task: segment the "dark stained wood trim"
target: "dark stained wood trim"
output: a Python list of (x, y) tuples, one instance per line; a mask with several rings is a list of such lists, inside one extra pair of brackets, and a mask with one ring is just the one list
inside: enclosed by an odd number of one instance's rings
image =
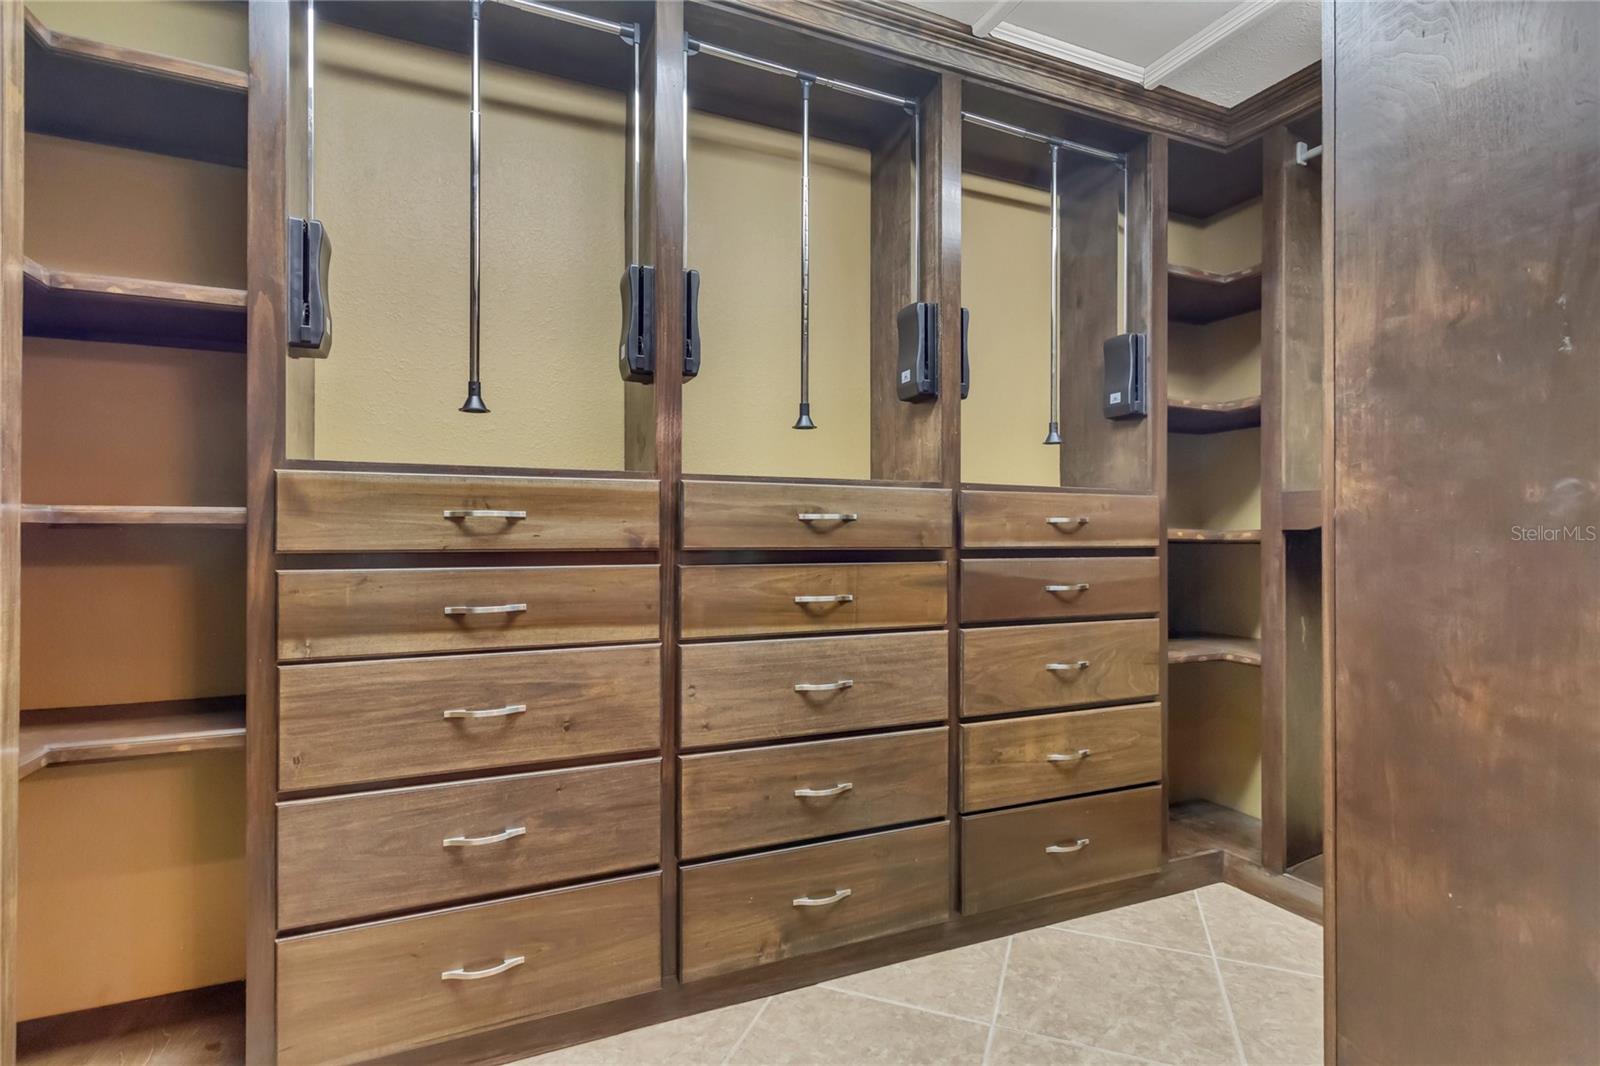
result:
[(1286, 697), (1286, 567), (1281, 515), (1283, 474), (1284, 416), (1283, 380), (1287, 329), (1286, 199), (1288, 192), (1284, 166), (1292, 164), (1293, 145), (1286, 128), (1280, 125), (1266, 130), (1262, 145), (1261, 320), (1260, 377), (1263, 400), (1260, 441), (1260, 514), (1263, 547), (1260, 553), (1260, 647), (1262, 674), (1260, 698), (1261, 792), (1261, 863), (1270, 873), (1282, 874), (1286, 867), (1288, 787)]
[(247, 76), (245, 72), (219, 66), (97, 41), (53, 31), (31, 12), (26, 12), (26, 32), (43, 47), (54, 54), (74, 57), (125, 68), (152, 76), (181, 81), (242, 94), (247, 91)]
[(1172, 542), (1195, 543), (1259, 543), (1262, 539), (1262, 531), (1258, 529), (1218, 529), (1172, 528), (1167, 530), (1167, 541)]
[(1295, 876), (1275, 873), (1252, 861), (1233, 854), (1225, 854), (1223, 858), (1223, 881), (1274, 905), (1321, 924), (1323, 920), (1323, 892), (1316, 886)]
[(1314, 490), (1295, 490), (1282, 492), (1280, 514), (1282, 529), (1292, 531), (1313, 530), (1323, 528), (1323, 514), (1322, 493)]
[[(1151, 482), (1158, 496), (1157, 529), (1166, 529), (1168, 514), (1169, 398), (1168, 239), (1170, 207), (1170, 142), (1164, 135), (1152, 135), (1142, 153), (1135, 152), (1130, 159), (1130, 193), (1128, 239), (1130, 330), (1143, 330), (1149, 335), (1151, 392)], [(1164, 811), (1170, 801), (1168, 736), (1170, 699), (1169, 652), (1170, 607), (1169, 598), (1169, 547), (1164, 538), (1157, 545), (1160, 597), (1158, 664), (1162, 747), (1161, 805)], [(1167, 819), (1162, 819), (1162, 854), (1168, 855)]]
[(24, 524), (50, 526), (163, 526), (229, 528), (244, 528), (246, 524), (246, 508), (226, 506), (151, 505), (26, 504), (21, 506), (21, 520)]
[(1271, 127), (1302, 116), (1320, 106), (1322, 98), (1322, 66), (1320, 62), (1311, 65), (1232, 107), (1228, 112), (1228, 145), (1233, 146), (1244, 143)]
[(18, 755), (20, 692), (21, 420), (23, 242), (24, 41), (23, 10), (21, 3), (0, 3), (0, 1066), (10, 1066), (15, 1061), (18, 831)]
[(1322, 614), (1323, 798), (1324, 1060), (1336, 1064), (1338, 1016), (1335, 994), (1338, 986), (1337, 950), (1336, 833), (1336, 741), (1333, 699), (1335, 682), (1336, 590), (1335, 573), (1336, 425), (1334, 402), (1335, 332), (1335, 244), (1337, 141), (1337, 37), (1336, 0), (1323, 0), (1321, 7), (1323, 64), (1322, 155), (1323, 395), (1323, 433), (1321, 519), (1323, 534), (1322, 571), (1323, 610)]
[(1166, 660), (1169, 664), (1187, 664), (1223, 661), (1252, 666), (1260, 666), (1262, 661), (1261, 645), (1259, 639), (1218, 635), (1184, 635), (1170, 637), (1168, 641), (1168, 652)]
[(1168, 401), (1169, 430), (1174, 433), (1197, 434), (1217, 433), (1258, 426), (1261, 420), (1262, 400), (1259, 396), (1225, 401), (1208, 401), (1173, 399)]

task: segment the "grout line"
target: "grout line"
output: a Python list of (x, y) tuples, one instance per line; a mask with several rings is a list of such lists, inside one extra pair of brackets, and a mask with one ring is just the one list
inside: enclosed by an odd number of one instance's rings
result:
[(1203, 903), (1196, 892), (1195, 898), (1197, 908), (1206, 937), (1208, 946), (1211, 950), (1213, 966), (1224, 1005), (1226, 1015), (1235, 1043), (1239, 1063), (1243, 1066), (1248, 1066), (1236, 1017), (1231, 1006), (1231, 1002), (1215, 951), (1208, 924), (1205, 917)]
[(774, 997), (769, 996), (762, 1003), (747, 1025), (722, 1059), (722, 1066), (726, 1066), (732, 1061), (733, 1057), (755, 1026)]
[(1011, 1026), (997, 1026), (996, 1029), (1016, 1033), (1050, 1042), (1085, 1050), (1089, 1050), (1148, 1066), (1167, 1066), (1158, 1060), (1149, 1059), (1123, 1052), (1116, 1051), (1095, 1045), (1041, 1033), (1037, 1033)]
[(1217, 961), (1226, 961), (1233, 965), (1241, 965), (1279, 972), (1314, 978), (1319, 980), (1323, 979), (1324, 975), (1315, 971), (1301, 970), (1288, 967), (1237, 959), (1224, 956), (1216, 955)]
[(1211, 953), (1194, 951), (1149, 943), (1098, 933), (1091, 933), (1078, 930), (1066, 929), (1055, 926), (1044, 927), (1054, 931), (1079, 936), (1089, 937), (1108, 941), (1187, 955), (1204, 959), (1209, 959), (1214, 957)]
[(816, 987), (853, 997), (919, 1011), (954, 1020), (981, 1025), (987, 1024), (981, 1019), (970, 1016), (960, 1015), (862, 991), (826, 984), (815, 986)]
[(994, 1004), (989, 1024), (989, 1031), (986, 1039), (982, 1061), (982, 1066), (989, 1066), (993, 1044), (998, 1025), (998, 1017), (1001, 1007), (1005, 982), (1008, 971), (1014, 937), (1007, 936), (999, 976), (996, 988)]

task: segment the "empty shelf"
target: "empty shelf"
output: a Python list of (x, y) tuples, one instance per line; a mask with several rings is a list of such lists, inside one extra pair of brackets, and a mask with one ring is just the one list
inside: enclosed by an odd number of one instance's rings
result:
[(245, 347), (246, 297), (244, 290), (53, 270), (30, 260), (24, 260), (24, 334), (34, 336), (243, 352)]
[(1167, 531), (1168, 540), (1172, 542), (1203, 543), (1260, 543), (1262, 532), (1258, 529), (1220, 529), (1172, 528)]
[(1256, 638), (1245, 638), (1220, 635), (1189, 635), (1168, 637), (1168, 662), (1172, 664), (1198, 663), (1224, 661), (1253, 666), (1261, 666), (1261, 641)]
[(1261, 398), (1257, 396), (1227, 401), (1168, 400), (1168, 429), (1172, 432), (1191, 434), (1207, 434), (1256, 427), (1261, 423)]
[(243, 747), (245, 726), (243, 696), (234, 696), (105, 706), (23, 711), (19, 735), (19, 778), (51, 765), (110, 760), (190, 751)]
[(1259, 819), (1207, 800), (1192, 800), (1173, 804), (1169, 809), (1169, 848), (1173, 857), (1219, 850), (1254, 863), (1260, 862), (1261, 852), (1261, 824)]
[(246, 521), (245, 507), (43, 504), (23, 505), (21, 521), (25, 524), (56, 526), (136, 526), (157, 525), (168, 526), (244, 528)]
[(26, 46), (25, 127), (29, 131), (238, 167), (245, 166), (247, 122), (246, 107), (248, 78), (245, 72), (56, 33), (30, 13), (26, 15)]
[(1168, 284), (1168, 316), (1170, 320), (1193, 324), (1203, 324), (1261, 309), (1261, 266), (1225, 274), (1221, 274), (1178, 265), (1169, 265)]

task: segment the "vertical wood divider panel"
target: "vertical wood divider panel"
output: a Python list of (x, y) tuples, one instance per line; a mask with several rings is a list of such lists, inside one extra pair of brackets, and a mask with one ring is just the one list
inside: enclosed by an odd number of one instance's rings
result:
[(275, 470), (284, 460), (284, 395), (286, 372), (286, 135), (289, 64), (289, 4), (252, 0), (249, 7), (247, 364), (246, 687), (246, 871), (249, 896), (246, 909), (246, 1059), (251, 1062), (272, 1062), (276, 1055), (276, 865), (277, 701), (276, 637)]
[(657, 277), (653, 433), (654, 473), (659, 480), (661, 676), (661, 968), (663, 988), (677, 983), (678, 943), (678, 821), (679, 623), (678, 567), (681, 547), (682, 399), (682, 359), (685, 345), (684, 220), (686, 115), (684, 111), (686, 63), (683, 3), (661, 0), (654, 5), (654, 21), (644, 56), (645, 162), (649, 180), (644, 192), (646, 238)]
[(1323, 891), (1324, 1063), (1337, 1064), (1337, 919), (1336, 788), (1334, 691), (1336, 610), (1335, 553), (1336, 543), (1335, 506), (1337, 496), (1335, 450), (1334, 368), (1335, 364), (1335, 245), (1337, 141), (1337, 23), (1334, 0), (1322, 0), (1322, 113), (1323, 117), (1322, 196), (1322, 263), (1323, 423), (1321, 501), (1323, 539), (1322, 562), (1322, 662), (1323, 747), (1322, 756), (1323, 820)]
[(1282, 526), (1282, 458), (1284, 411), (1282, 396), (1287, 314), (1285, 294), (1288, 178), (1286, 167), (1295, 166), (1290, 132), (1281, 125), (1270, 128), (1262, 137), (1262, 241), (1260, 497), (1261, 753), (1261, 865), (1270, 872), (1282, 874), (1286, 866), (1286, 806), (1285, 630), (1286, 620), (1284, 548)]
[(0, 1066), (10, 1066), (15, 1060), (17, 915), (20, 687), (21, 425), (24, 120), (24, 15), (22, 3), (0, 3)]

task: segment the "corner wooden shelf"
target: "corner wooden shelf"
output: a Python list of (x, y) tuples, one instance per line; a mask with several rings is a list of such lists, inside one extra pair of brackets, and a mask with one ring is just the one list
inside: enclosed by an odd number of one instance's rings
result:
[(57, 33), (28, 11), (26, 18), (25, 126), (28, 131), (239, 167), (246, 165), (246, 72)]
[(1169, 849), (1173, 858), (1210, 851), (1219, 851), (1258, 863), (1261, 851), (1261, 823), (1259, 819), (1207, 800), (1191, 800), (1173, 804), (1169, 809)]
[(21, 522), (26, 525), (63, 526), (166, 526), (220, 528), (245, 528), (247, 510), (243, 507), (201, 506), (165, 506), (50, 504), (27, 504), (22, 507)]
[(1170, 528), (1167, 532), (1168, 542), (1193, 543), (1259, 543), (1262, 538), (1260, 529), (1220, 529)]
[(1261, 424), (1261, 396), (1224, 401), (1168, 400), (1168, 431), (1186, 434), (1208, 434), (1257, 427)]
[(25, 258), (24, 263), (24, 335), (234, 352), (245, 350), (246, 296), (244, 290), (54, 270)]
[(192, 751), (242, 747), (244, 743), (244, 697), (234, 696), (105, 706), (23, 711), (19, 735), (19, 778), (47, 767), (62, 764), (102, 761)]
[(1168, 293), (1168, 315), (1170, 320), (1191, 324), (1206, 324), (1261, 308), (1262, 268), (1258, 266), (1230, 273), (1218, 273), (1173, 264), (1169, 266)]
[(1198, 634), (1168, 637), (1168, 664), (1185, 664), (1223, 661), (1258, 667), (1262, 664), (1260, 639), (1220, 635)]

